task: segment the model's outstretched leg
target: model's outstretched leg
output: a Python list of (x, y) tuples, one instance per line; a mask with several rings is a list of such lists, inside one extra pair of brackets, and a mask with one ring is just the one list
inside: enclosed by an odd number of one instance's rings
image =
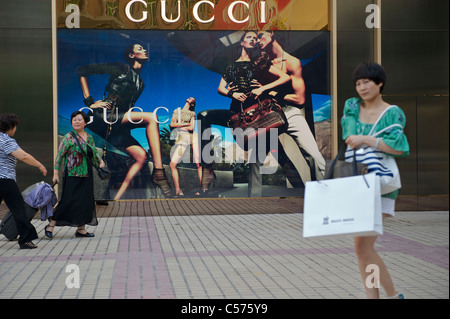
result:
[(130, 185), (131, 181), (142, 168), (146, 162), (147, 158), (147, 153), (143, 148), (139, 146), (134, 145), (125, 149), (135, 161), (135, 162), (130, 168), (127, 173), (125, 178), (120, 187), (114, 198), (114, 200), (120, 199), (125, 191)]
[(186, 150), (187, 150), (187, 146), (182, 144), (176, 145), (169, 166), (171, 170), (172, 177), (174, 184), (175, 192), (175, 196), (184, 196), (180, 186), (179, 177), (177, 166)]
[[(163, 168), (161, 150), (159, 129), (159, 125), (157, 116), (152, 113), (146, 112), (129, 112), (129, 117), (133, 123), (141, 122), (138, 124), (136, 124), (136, 127), (146, 127), (146, 135), (153, 161), (154, 166), (159, 169)], [(129, 123), (128, 114), (122, 119), (122, 124)]]
[(155, 186), (159, 186), (165, 197), (172, 197), (172, 191), (167, 179), (162, 162), (161, 147), (160, 140), (158, 119), (155, 114), (146, 112), (129, 112), (123, 119), (122, 124), (131, 122), (134, 123), (138, 123), (137, 127), (146, 127), (146, 135), (152, 156), (154, 167), (152, 174), (152, 182)]

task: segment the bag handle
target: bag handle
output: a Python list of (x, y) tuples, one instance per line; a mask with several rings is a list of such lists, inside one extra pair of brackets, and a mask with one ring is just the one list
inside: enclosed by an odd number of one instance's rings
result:
[[(388, 110), (394, 107), (396, 107), (395, 105), (391, 105), (385, 109), (380, 115), (376, 121), (373, 125), (372, 129), (370, 131), (367, 135), (370, 136), (374, 136), (372, 135), (376, 127), (381, 119), (386, 113)], [(374, 133), (377, 134), (377, 135), (380, 133)]]
[[(347, 145), (344, 143), (339, 150), (337, 155), (334, 159), (330, 167), (330, 169), (325, 179), (331, 179), (331, 178), (333, 175), (336, 164), (338, 160), (341, 156)], [(353, 162), (352, 160), (353, 166), (353, 176), (356, 176), (357, 174), (357, 169), (356, 154), (356, 150), (353, 149)]]
[(398, 127), (402, 129), (403, 129), (403, 126), (400, 124), (397, 123), (393, 124), (379, 131), (372, 135), (370, 136), (375, 137), (384, 132), (394, 127)]

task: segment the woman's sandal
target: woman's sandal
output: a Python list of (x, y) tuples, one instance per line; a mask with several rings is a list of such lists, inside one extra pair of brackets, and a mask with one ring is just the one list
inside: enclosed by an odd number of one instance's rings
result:
[[(54, 226), (52, 226), (49, 224), (45, 226), (44, 230), (45, 236), (49, 238), (50, 239), (54, 238), (53, 237), (53, 233), (52, 232), (54, 228)], [(47, 228), (50, 227), (52, 228), (52, 231), (48, 231)]]
[(397, 293), (397, 294), (393, 296), (387, 297), (387, 299), (405, 299), (404, 295), (401, 293)]
[(175, 194), (174, 197), (175, 198), (182, 198), (186, 195), (182, 192), (179, 192)]
[(161, 190), (166, 198), (171, 198), (173, 197), (172, 190), (168, 182), (165, 174), (165, 170), (163, 169), (154, 168), (152, 174), (152, 182), (154, 186), (158, 186)]
[(33, 249), (38, 248), (38, 246), (34, 244), (34, 243), (30, 241), (31, 242), (26, 242), (22, 244), (19, 244), (21, 250), (22, 249)]

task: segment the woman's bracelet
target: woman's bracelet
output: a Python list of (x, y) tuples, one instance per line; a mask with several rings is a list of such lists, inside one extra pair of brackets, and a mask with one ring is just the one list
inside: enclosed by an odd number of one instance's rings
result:
[(233, 98), (233, 95), (234, 91), (233, 93), (230, 89), (227, 93), (227, 95), (228, 97)]
[(89, 96), (85, 98), (84, 97), (83, 101), (86, 107), (88, 107), (93, 104), (95, 103), (95, 102), (92, 96)]
[(375, 149), (379, 149), (378, 148), (381, 138), (376, 138)]

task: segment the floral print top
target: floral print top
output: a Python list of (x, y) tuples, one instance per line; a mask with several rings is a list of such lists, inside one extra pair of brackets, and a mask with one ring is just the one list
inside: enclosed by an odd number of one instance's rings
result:
[[(68, 176), (81, 177), (88, 177), (88, 166), (85, 154), (93, 154), (92, 159), (92, 163), (95, 167), (99, 167), (101, 158), (95, 147), (94, 138), (88, 133), (86, 142), (78, 135), (77, 135), (79, 143), (83, 149), (82, 153), (74, 137), (70, 131), (63, 138), (59, 146), (55, 161), (54, 169), (59, 170), (61, 166), (66, 168)], [(88, 146), (92, 151), (91, 153), (88, 149)]]
[[(359, 118), (359, 113), (360, 105), (363, 101), (359, 98), (354, 97), (347, 100), (344, 107), (343, 116), (341, 120), (342, 132), (343, 141), (350, 135), (368, 135), (372, 128), (373, 124), (361, 122)], [(408, 141), (403, 129), (398, 127), (394, 127), (382, 133), (378, 137), (382, 138), (383, 142), (392, 148), (398, 151), (402, 151), (403, 155), (386, 154), (393, 157), (404, 157), (409, 155), (410, 150)], [(404, 112), (398, 107), (393, 107), (387, 111), (378, 123), (375, 132), (379, 131), (393, 124), (399, 124), (404, 128), (406, 124), (406, 118)], [(398, 197), (398, 190), (382, 196), (394, 199)]]

